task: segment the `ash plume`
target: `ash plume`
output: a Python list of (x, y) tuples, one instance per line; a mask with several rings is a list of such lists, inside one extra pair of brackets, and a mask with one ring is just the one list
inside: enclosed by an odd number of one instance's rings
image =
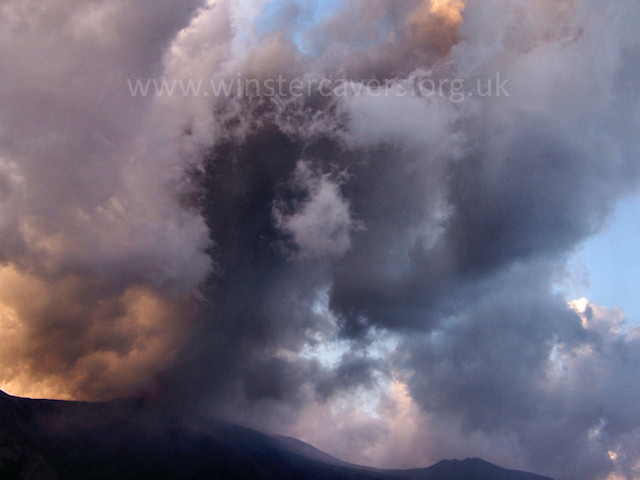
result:
[[(620, 197), (637, 189), (640, 42), (637, 5), (630, 1), (385, 0), (337, 2), (259, 1), (65, 3), (49, 0), (33, 11), (14, 0), (0, 8), (6, 20), (0, 28), (0, 327), (11, 341), (0, 349), (0, 380), (18, 393), (92, 399), (135, 394), (154, 398), (190, 412), (206, 413), (297, 436), (347, 460), (387, 467), (411, 467), (454, 456), (471, 456), (564, 479), (634, 478), (639, 474), (640, 420), (635, 404), (640, 388), (635, 375), (640, 359), (637, 328), (627, 326), (619, 312), (582, 301), (568, 303), (557, 287), (568, 280), (567, 259), (581, 242), (598, 231)], [(130, 85), (150, 80), (192, 82), (199, 91), (134, 95)], [(227, 95), (213, 95), (213, 86), (233, 85)], [(275, 94), (276, 79), (287, 88)], [(237, 90), (238, 81), (255, 89)]]

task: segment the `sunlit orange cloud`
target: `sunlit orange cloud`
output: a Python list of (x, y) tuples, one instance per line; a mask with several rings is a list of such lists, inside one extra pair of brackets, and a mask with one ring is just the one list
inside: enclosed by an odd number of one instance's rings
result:
[(415, 42), (424, 45), (431, 45), (439, 55), (446, 55), (449, 51), (458, 41), (458, 28), (462, 23), (463, 20), (462, 13), (465, 7), (464, 1), (460, 0), (425, 0), (420, 5), (408, 18), (407, 25), (410, 33)]
[(461, 0), (431, 0), (427, 2), (429, 5), (429, 11), (433, 14), (446, 19), (453, 23), (458, 24), (462, 23), (462, 12), (465, 7), (465, 3)]
[(195, 316), (195, 308), (190, 300), (163, 297), (147, 286), (132, 286), (117, 292), (100, 291), (100, 285), (92, 280), (72, 276), (61, 279), (50, 280), (22, 272), (10, 265), (0, 268), (0, 388), (11, 395), (37, 398), (101, 400), (143, 393), (146, 388), (152, 388), (155, 375), (168, 366), (185, 340), (189, 327)]

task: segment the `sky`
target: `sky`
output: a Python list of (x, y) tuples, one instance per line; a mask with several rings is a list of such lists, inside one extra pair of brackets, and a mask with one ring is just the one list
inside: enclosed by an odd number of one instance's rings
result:
[(133, 397), (177, 411), (187, 421), (204, 414), (299, 438), (349, 462), (391, 468), (423, 467), (445, 458), (478, 457), (508, 467), (534, 471), (561, 480), (635, 480), (640, 478), (640, 326), (640, 306), (636, 295), (640, 152), (637, 133), (640, 122), (640, 11), (635, 0), (357, 0), (308, 2), (300, 0), (4, 0), (0, 12), (0, 388), (13, 395), (84, 400)]
[(637, 247), (637, 240), (640, 236), (640, 198), (637, 194), (622, 198), (614, 211), (606, 221), (602, 231), (585, 241), (578, 250), (575, 261), (582, 265), (587, 276), (581, 286), (575, 289), (574, 293), (580, 290), (584, 296), (602, 305), (621, 308), (626, 312), (626, 321), (636, 325), (640, 323), (640, 299), (637, 294), (637, 289), (640, 284), (640, 252)]

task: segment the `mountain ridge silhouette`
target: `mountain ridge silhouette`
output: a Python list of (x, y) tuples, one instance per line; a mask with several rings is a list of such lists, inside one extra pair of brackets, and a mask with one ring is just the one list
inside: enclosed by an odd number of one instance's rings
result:
[(504, 469), (480, 459), (444, 460), (428, 468), (405, 470), (385, 470), (349, 464), (292, 437), (265, 434), (249, 428), (218, 421), (208, 420), (194, 424), (186, 423), (176, 416), (134, 400), (127, 400), (99, 403), (25, 399), (8, 395), (0, 390), (0, 479), (5, 480), (75, 480), (182, 479), (321, 480), (551, 480), (531, 473)]

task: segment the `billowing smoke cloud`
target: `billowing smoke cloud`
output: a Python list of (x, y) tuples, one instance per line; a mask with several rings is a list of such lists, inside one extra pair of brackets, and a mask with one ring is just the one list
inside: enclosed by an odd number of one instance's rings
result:
[(195, 12), (196, 2), (8, 2), (0, 9), (0, 185), (0, 300), (2, 335), (0, 380), (14, 394), (102, 399), (145, 388), (175, 354), (194, 319), (196, 287), (206, 276), (211, 262), (204, 253), (208, 240), (205, 226), (197, 214), (180, 208), (174, 199), (176, 175), (186, 160), (176, 132), (185, 114), (173, 105), (130, 96), (125, 79), (162, 73), (164, 53)]
[[(28, 14), (22, 1), (3, 6), (3, 61), (0, 103), (1, 317), (11, 345), (0, 350), (5, 385), (40, 385), (69, 396), (98, 398), (133, 392), (160, 391), (168, 401), (299, 436), (348, 460), (393, 467), (418, 466), (447, 457), (479, 456), (512, 467), (527, 468), (562, 479), (631, 479), (639, 477), (640, 417), (635, 406), (640, 384), (634, 376), (640, 361), (637, 330), (625, 325), (622, 313), (579, 300), (569, 304), (557, 287), (567, 281), (566, 260), (577, 244), (597, 231), (619, 197), (637, 188), (640, 42), (637, 5), (629, 1), (388, 0), (337, 2), (264, 1), (132, 4), (116, 1), (61, 6), (52, 1)], [(159, 95), (147, 80), (181, 81), (172, 95)], [(136, 81), (151, 94), (131, 95)]]

